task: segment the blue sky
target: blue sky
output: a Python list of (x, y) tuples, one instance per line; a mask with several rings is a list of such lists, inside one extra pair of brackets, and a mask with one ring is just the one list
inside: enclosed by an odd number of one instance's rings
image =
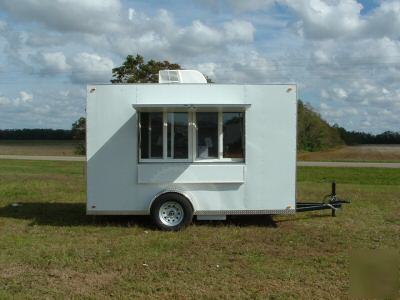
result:
[(199, 69), (218, 83), (271, 83), (294, 82), (298, 84), (300, 99), (309, 103), (327, 120), (351, 130), (359, 130), (376, 133), (388, 130), (400, 131), (400, 39), (400, 1), (310, 0), (238, 0), (146, 1), (102, 0), (28, 0), (22, 1), (0, 0), (0, 128), (70, 128), (72, 122), (84, 114), (86, 84), (110, 82), (112, 68), (121, 64), (126, 55), (139, 53), (147, 59), (163, 59), (181, 64), (185, 68)]

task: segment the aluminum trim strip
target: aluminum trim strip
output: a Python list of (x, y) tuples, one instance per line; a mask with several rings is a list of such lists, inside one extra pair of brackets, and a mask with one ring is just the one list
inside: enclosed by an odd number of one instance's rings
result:
[(86, 213), (86, 215), (148, 215), (150, 214), (149, 211), (143, 210), (100, 210), (87, 210)]
[(194, 212), (194, 215), (250, 215), (269, 214), (295, 214), (296, 210), (294, 209), (273, 209), (271, 210), (199, 210)]
[(212, 103), (206, 104), (187, 104), (175, 103), (177, 104), (171, 103), (148, 103), (150, 104), (142, 103), (135, 103), (137, 104), (132, 104), (132, 107), (136, 110), (144, 109), (149, 108), (158, 108), (162, 109), (167, 108), (182, 108), (186, 109), (207, 108), (238, 108), (247, 109), (251, 107), (251, 104), (247, 103), (240, 104), (236, 103), (230, 104), (223, 103), (219, 104)]

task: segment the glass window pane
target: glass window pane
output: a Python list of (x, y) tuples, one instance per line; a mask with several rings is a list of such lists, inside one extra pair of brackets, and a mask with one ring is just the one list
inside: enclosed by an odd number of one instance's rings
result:
[(163, 113), (161, 112), (155, 112), (153, 113), (149, 113), (150, 119), (150, 134), (151, 138), (150, 147), (151, 151), (150, 152), (150, 158), (162, 158), (163, 156)]
[(223, 113), (223, 157), (230, 158), (244, 158), (244, 121), (242, 112), (230, 112), (228, 113)]
[(167, 156), (168, 158), (172, 158), (172, 150), (171, 152), (172, 140), (173, 140), (172, 135), (173, 134), (172, 127), (174, 114), (172, 113), (168, 113), (167, 116)]
[(199, 112), (196, 114), (197, 130), (197, 157), (201, 159), (214, 158), (218, 158), (218, 112)]
[(170, 133), (169, 131), (168, 138), (169, 142), (168, 144), (171, 148), (169, 152), (171, 157), (177, 159), (188, 159), (188, 113), (184, 112), (180, 112), (178, 113), (168, 113), (168, 122), (171, 128)]
[(140, 125), (141, 123), (140, 136), (141, 158), (162, 158), (163, 154), (163, 116), (162, 112), (157, 112), (151, 113), (145, 112), (141, 112), (140, 115)]
[(141, 157), (142, 159), (149, 158), (149, 144), (148, 139), (149, 141), (149, 113), (141, 112), (140, 115), (140, 149)]

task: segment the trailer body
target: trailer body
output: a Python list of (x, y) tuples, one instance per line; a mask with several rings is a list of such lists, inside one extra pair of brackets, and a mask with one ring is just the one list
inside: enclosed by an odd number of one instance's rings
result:
[[(198, 218), (218, 219), (227, 215), (250, 214), (290, 214), (296, 212), (296, 119), (297, 107), (296, 84), (258, 85), (214, 84), (129, 84), (107, 85), (88, 85), (87, 90), (87, 215), (150, 215), (153, 200), (165, 193), (177, 193), (187, 198)], [(187, 157), (174, 159), (170, 153), (173, 137), (169, 123), (170, 117), (183, 118), (188, 127), (176, 126), (177, 130), (184, 132), (183, 143), (187, 142)], [(203, 123), (207, 118), (211, 119), (217, 117), (217, 140), (204, 136), (209, 134), (214, 136), (212, 124)], [(229, 152), (229, 148), (241, 147), (241, 157), (225, 157), (225, 152)], [(241, 133), (241, 144), (224, 145), (237, 134)], [(147, 120), (156, 120), (158, 115), (162, 120), (161, 132)], [(159, 158), (143, 157), (143, 153), (156, 152), (159, 146)], [(213, 149), (219, 152), (211, 159)], [(182, 140), (182, 135), (175, 138)]]

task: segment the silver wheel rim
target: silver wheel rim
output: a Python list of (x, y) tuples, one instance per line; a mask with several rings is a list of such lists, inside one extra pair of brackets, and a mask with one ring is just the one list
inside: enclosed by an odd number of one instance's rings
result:
[(182, 222), (184, 216), (184, 212), (182, 207), (178, 202), (172, 201), (168, 201), (164, 203), (160, 206), (159, 213), (159, 218), (163, 224), (167, 225), (168, 226), (175, 226)]

